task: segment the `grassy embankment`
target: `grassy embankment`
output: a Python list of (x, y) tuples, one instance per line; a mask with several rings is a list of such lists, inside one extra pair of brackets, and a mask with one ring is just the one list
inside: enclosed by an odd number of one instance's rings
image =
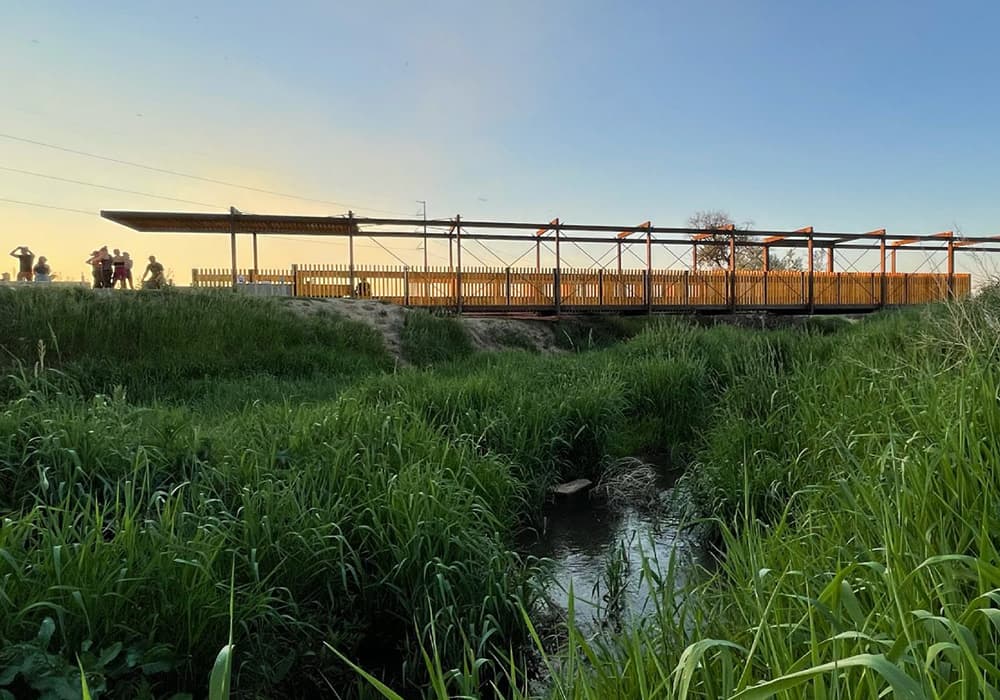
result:
[[(94, 687), (119, 697), (184, 690), (202, 693), (215, 652), (227, 642), (230, 594), (235, 601), (236, 687), (241, 694), (289, 695), (342, 689), (356, 678), (325, 644), (380, 672), (397, 687), (436, 676), (452, 692), (511, 680), (503, 664), (477, 661), (507, 654), (524, 634), (521, 610), (532, 606), (527, 567), (509, 549), (519, 526), (536, 514), (542, 490), (552, 479), (597, 471), (605, 457), (679, 446), (698, 459), (687, 478), (703, 512), (717, 516), (728, 554), (715, 576), (675, 604), (668, 595), (658, 619), (597, 647), (575, 637), (556, 675), (556, 693), (582, 697), (723, 696), (770, 677), (820, 674), (792, 692), (803, 697), (864, 697), (906, 676), (928, 693), (959, 681), (992, 684), (995, 556), (988, 537), (998, 515), (989, 440), (996, 436), (996, 350), (989, 343), (995, 300), (964, 307), (966, 315), (888, 317), (834, 336), (656, 325), (624, 344), (583, 354), (547, 358), (522, 352), (473, 356), (427, 371), (386, 372), (393, 366), (372, 332), (334, 319), (290, 319), (273, 303), (212, 296), (152, 295), (108, 298), (20, 291), (0, 296), (0, 314), (13, 321), (5, 347), (30, 367), (39, 337), (47, 342), (47, 371), (24, 370), (5, 382), (0, 445), (0, 656), (23, 670), (15, 684), (73, 683), (78, 654)], [(404, 335), (404, 351), (417, 363), (429, 361), (449, 321), (417, 315)], [(822, 665), (836, 660), (845, 666), (833, 673)]]
[(588, 642), (573, 632), (554, 672), (550, 695), (568, 698), (875, 698), (891, 693), (900, 698), (1000, 698), (1000, 555), (995, 534), (1000, 530), (1000, 291), (992, 289), (970, 302), (880, 317), (840, 335), (829, 358), (797, 358), (789, 372), (773, 376), (767, 367), (721, 397), (685, 479), (703, 514), (712, 516), (724, 542), (724, 557), (714, 574), (674, 595), (668, 585), (655, 616), (614, 638)]
[[(334, 318), (297, 318), (273, 303), (215, 295), (111, 295), (18, 288), (0, 297), (0, 315), (6, 318), (4, 408), (0, 416), (0, 587), (2, 660), (18, 676), (0, 676), (0, 686), (27, 693), (28, 686), (73, 688), (78, 654), (97, 693), (106, 687), (117, 697), (202, 689), (216, 651), (227, 642), (230, 593), (235, 598), (236, 684), (243, 693), (313, 693), (357, 681), (324, 644), (381, 669), (397, 685), (422, 678), (419, 647), (433, 637), (446, 658), (457, 658), (467, 641), (507, 649), (522, 635), (519, 608), (532, 600), (527, 567), (509, 550), (520, 525), (536, 515), (541, 492), (557, 473), (596, 468), (630, 412), (639, 413), (641, 401), (668, 401), (675, 384), (695, 381), (683, 365), (676, 381), (667, 373), (644, 391), (595, 360), (576, 374), (573, 358), (547, 359), (522, 352), (496, 358), (472, 357), (445, 372), (388, 374), (393, 365), (372, 331)], [(403, 346), (413, 362), (469, 352), (452, 320), (414, 315)]]

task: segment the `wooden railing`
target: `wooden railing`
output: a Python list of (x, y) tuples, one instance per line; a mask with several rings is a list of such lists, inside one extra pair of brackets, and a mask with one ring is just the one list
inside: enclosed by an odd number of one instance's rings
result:
[[(817, 272), (777, 271), (726, 271), (626, 270), (622, 271), (516, 268), (462, 268), (461, 273), (442, 267), (415, 269), (398, 266), (346, 266), (294, 265), (289, 269), (237, 270), (237, 286), (248, 284), (286, 285), (289, 295), (304, 297), (363, 297), (416, 307), (450, 307), (462, 310), (534, 310), (547, 311), (648, 309), (657, 310), (710, 309), (714, 310), (793, 309), (812, 310), (859, 309), (920, 304), (956, 296), (967, 296), (972, 291), (970, 274), (895, 273)], [(193, 287), (232, 287), (233, 271), (221, 269), (192, 270)]]

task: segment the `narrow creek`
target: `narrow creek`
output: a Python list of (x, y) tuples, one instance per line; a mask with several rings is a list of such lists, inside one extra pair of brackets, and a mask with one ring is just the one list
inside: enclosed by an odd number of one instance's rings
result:
[(659, 472), (652, 488), (655, 495), (643, 505), (627, 504), (611, 507), (585, 494), (554, 502), (546, 510), (544, 527), (526, 547), (527, 554), (548, 560), (547, 575), (542, 583), (548, 602), (564, 620), (568, 615), (571, 590), (576, 628), (590, 637), (604, 630), (619, 628), (646, 616), (655, 615), (665, 587), (683, 588), (696, 570), (696, 563), (707, 563), (704, 543), (689, 530), (681, 528), (677, 508), (671, 504), (674, 477)]

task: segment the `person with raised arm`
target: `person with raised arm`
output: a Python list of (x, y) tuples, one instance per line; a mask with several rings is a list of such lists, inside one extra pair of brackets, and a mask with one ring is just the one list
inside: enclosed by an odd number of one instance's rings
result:
[(10, 253), (11, 256), (19, 259), (19, 271), (17, 275), (17, 281), (32, 281), (34, 256), (28, 246), (20, 246), (14, 248)]

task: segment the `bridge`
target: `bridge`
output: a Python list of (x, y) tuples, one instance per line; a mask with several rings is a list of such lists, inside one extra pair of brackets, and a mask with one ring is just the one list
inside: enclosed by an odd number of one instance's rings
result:
[[(665, 312), (763, 311), (781, 313), (847, 313), (926, 303), (971, 294), (971, 274), (956, 272), (955, 263), (959, 251), (1000, 252), (1000, 236), (956, 237), (951, 231), (927, 235), (895, 234), (879, 229), (863, 233), (821, 232), (809, 227), (788, 231), (654, 227), (650, 221), (634, 226), (566, 224), (557, 219), (543, 223), (447, 220), (329, 217), (243, 214), (234, 208), (227, 214), (102, 211), (102, 217), (142, 232), (223, 234), (230, 236), (232, 257), (230, 269), (192, 269), (192, 287), (230, 288), (303, 297), (361, 297), (410, 306), (480, 313)], [(282, 269), (258, 267), (257, 237), (269, 235), (333, 236), (347, 241), (346, 261), (335, 264), (298, 264)], [(356, 240), (423, 239), (423, 264), (375, 265), (360, 263), (355, 256)], [(897, 252), (944, 253), (946, 272), (897, 272)], [(483, 249), (493, 255), (520, 247), (522, 255), (501, 266), (463, 264), (463, 254), (482, 264)], [(771, 251), (776, 248), (796, 250), (804, 256), (801, 269), (779, 268)], [(427, 241), (447, 242), (449, 266), (428, 266)], [(236, 239), (240, 235), (252, 236), (253, 265), (238, 267)], [(568, 267), (563, 264), (567, 245), (593, 261), (588, 267)], [(653, 251), (667, 250), (676, 266), (668, 268), (653, 265)], [(873, 269), (858, 269), (858, 261), (866, 256)], [(642, 266), (623, 264), (629, 255)], [(522, 262), (534, 252), (534, 266)]]

